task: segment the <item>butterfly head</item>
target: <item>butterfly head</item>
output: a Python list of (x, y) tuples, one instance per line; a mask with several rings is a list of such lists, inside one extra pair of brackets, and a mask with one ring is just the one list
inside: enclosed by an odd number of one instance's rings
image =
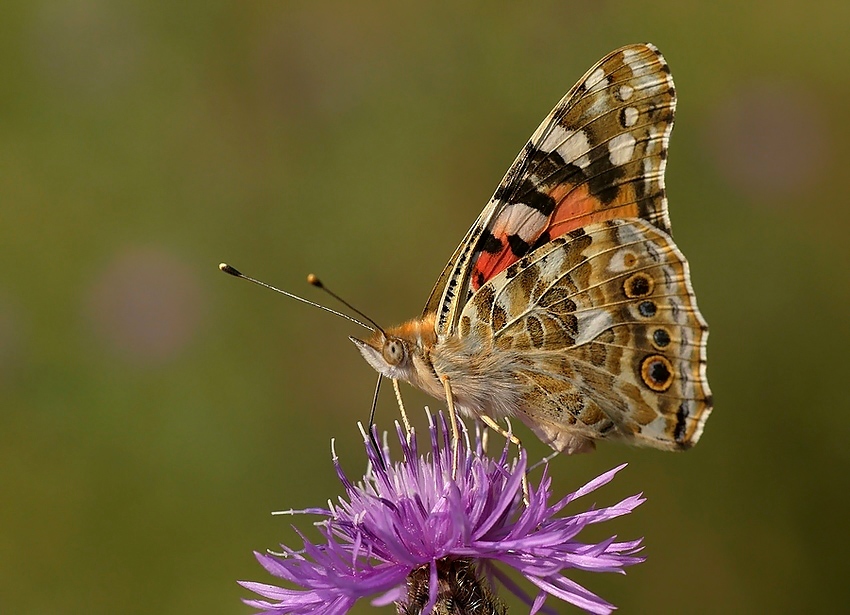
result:
[(414, 383), (423, 363), (428, 361), (427, 357), (430, 349), (436, 341), (432, 318), (413, 320), (385, 331), (376, 330), (371, 337), (366, 340), (350, 337), (365, 359), (374, 369), (386, 377)]
[(350, 338), (356, 345), (367, 362), (377, 371), (388, 378), (394, 379), (409, 380), (407, 373), (410, 368), (410, 352), (407, 342), (391, 335), (385, 336), (380, 332), (376, 332), (372, 337), (365, 341), (354, 337)]

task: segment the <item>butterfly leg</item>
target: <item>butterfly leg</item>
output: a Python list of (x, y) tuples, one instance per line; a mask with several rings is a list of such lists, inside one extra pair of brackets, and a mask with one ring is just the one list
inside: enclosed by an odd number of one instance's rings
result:
[(455, 479), (457, 475), (457, 470), (459, 459), (459, 430), (456, 412), (454, 406), (453, 396), (451, 388), (450, 381), (448, 376), (442, 376), (442, 380), (446, 397), (449, 414), (452, 433), (452, 478)]
[[(510, 431), (505, 430), (493, 419), (486, 415), (479, 415), (480, 420), (488, 427), (492, 430), (506, 438), (520, 449), (522, 449), (522, 444), (519, 438)], [(523, 500), (526, 505), (529, 503), (529, 492), (527, 476), (527, 472), (524, 472), (522, 478)]]
[(392, 379), (393, 386), (402, 420), (407, 434), (410, 435), (412, 430), (411, 425), (408, 419), (401, 394), (398, 382), (398, 379)]
[(486, 454), (488, 448), (489, 440), (489, 435), (490, 431), (487, 429), (481, 429), (481, 435), (482, 449)]

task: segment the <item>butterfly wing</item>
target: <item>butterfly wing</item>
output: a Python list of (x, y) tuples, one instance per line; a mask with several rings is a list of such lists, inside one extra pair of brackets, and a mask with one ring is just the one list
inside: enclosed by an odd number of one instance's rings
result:
[(514, 353), (518, 366), (516, 373), (523, 401), (520, 416), (542, 440), (559, 450), (573, 452), (592, 447), (593, 440), (615, 436), (638, 444), (665, 449), (684, 449), (696, 443), (711, 409), (711, 396), (705, 373), (707, 326), (697, 308), (686, 261), (668, 234), (646, 221), (635, 219), (596, 222), (552, 241), (508, 267), (482, 286), (462, 311), (457, 334), (492, 339), (496, 351)]
[(593, 222), (617, 218), (643, 218), (662, 230), (669, 231), (664, 181), (667, 146), (675, 108), (675, 92), (667, 64), (654, 45), (642, 44), (620, 48), (599, 61), (567, 94), (542, 123), (511, 166), (491, 200), (462, 241), (439, 278), (426, 305), (424, 314), (436, 313), (437, 335), (453, 333), (462, 309), (474, 291), (518, 259), (556, 237)]

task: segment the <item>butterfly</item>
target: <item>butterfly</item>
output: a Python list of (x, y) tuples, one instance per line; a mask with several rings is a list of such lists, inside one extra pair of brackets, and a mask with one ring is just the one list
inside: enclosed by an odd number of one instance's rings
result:
[(684, 450), (698, 442), (713, 405), (706, 374), (707, 324), (697, 307), (687, 261), (672, 239), (663, 177), (677, 98), (668, 64), (652, 44), (635, 44), (613, 51), (595, 64), (550, 113), (523, 148), (478, 219), (474, 222), (439, 277), (420, 316), (396, 327), (376, 331), (368, 340), (353, 339), (366, 361), (383, 376), (407, 382), (438, 398), (444, 398), (462, 415), (482, 420), (489, 425), (507, 417), (517, 417), (556, 452), (573, 453), (592, 450), (597, 440), (615, 440), (666, 450)]

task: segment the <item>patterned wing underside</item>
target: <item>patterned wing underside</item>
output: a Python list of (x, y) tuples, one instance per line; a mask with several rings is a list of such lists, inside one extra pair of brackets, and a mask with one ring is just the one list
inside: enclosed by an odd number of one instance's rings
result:
[(682, 449), (697, 443), (712, 406), (705, 370), (707, 326), (697, 308), (686, 261), (667, 234), (642, 220), (614, 220), (595, 223), (553, 241), (516, 262), (483, 286), (463, 310), (459, 324), (459, 335), (478, 335), (505, 351), (515, 350), (521, 366), (516, 374), (523, 387), (523, 419), (542, 440), (557, 449), (580, 450), (576, 442), (592, 445), (593, 439), (620, 437), (641, 445), (665, 449)]
[(462, 309), (476, 289), (524, 255), (571, 230), (602, 220), (640, 217), (669, 233), (669, 221), (664, 186), (664, 173), (668, 143), (675, 107), (675, 92), (668, 65), (653, 45), (632, 45), (613, 52), (596, 64), (567, 94), (544, 121), (520, 153), (476, 223), (472, 226), (442, 273), (426, 305), (424, 314), (437, 312), (436, 328), (439, 335), (452, 334)]

